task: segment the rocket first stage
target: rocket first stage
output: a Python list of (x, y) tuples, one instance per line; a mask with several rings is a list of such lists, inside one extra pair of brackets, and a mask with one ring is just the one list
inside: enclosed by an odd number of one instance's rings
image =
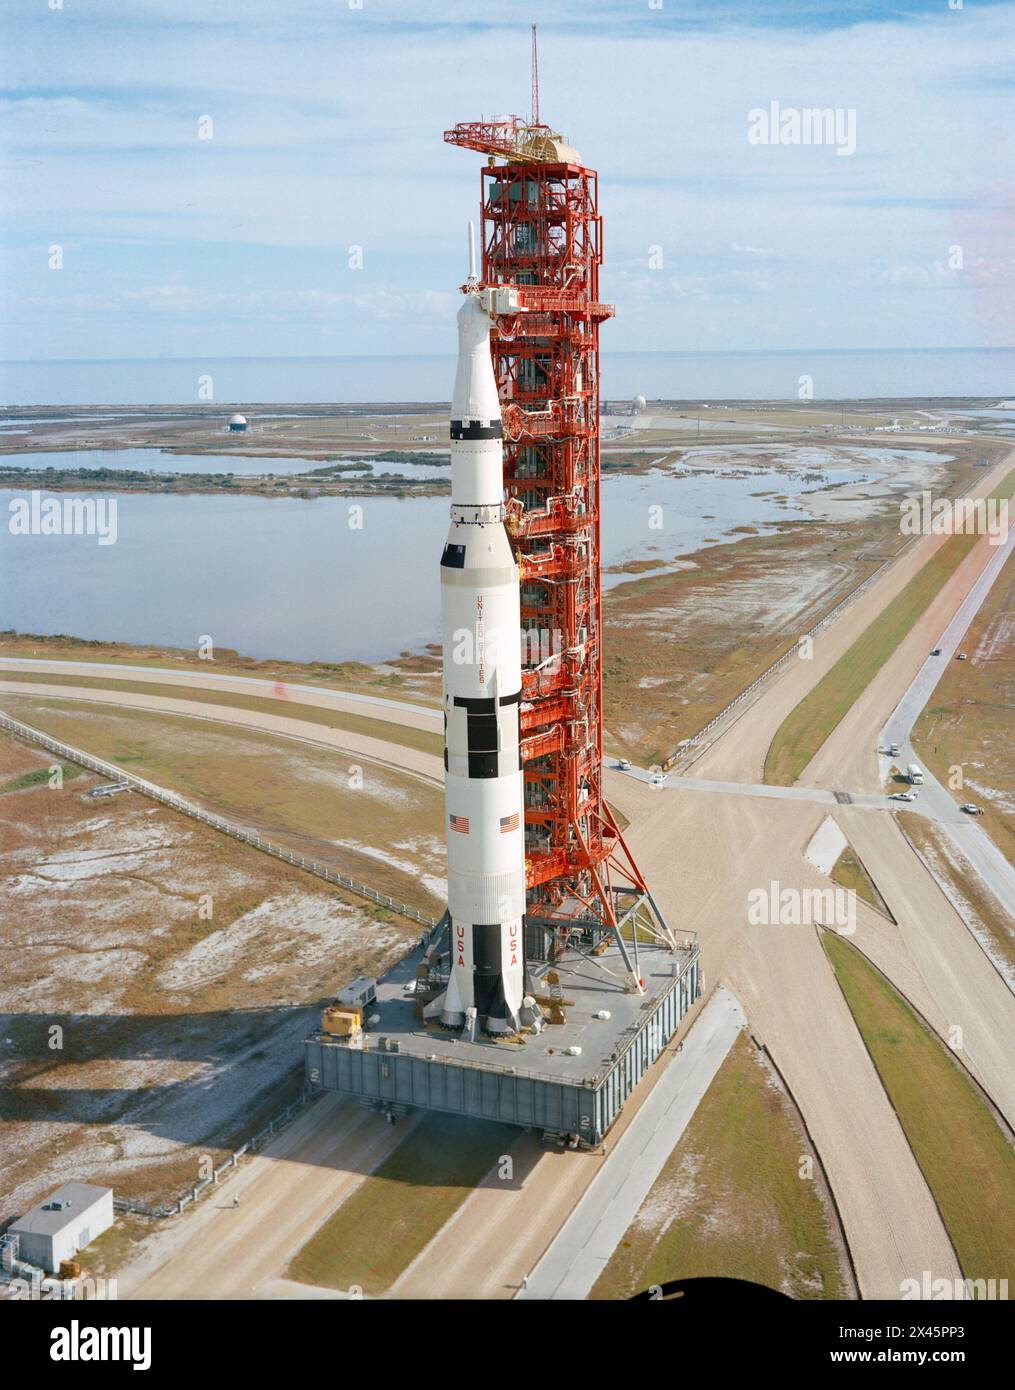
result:
[(459, 351), (451, 414), (451, 525), (441, 561), (445, 790), (450, 968), (447, 991), (430, 1009), (445, 1026), (474, 1028), (493, 1034), (517, 1031), (525, 987), (523, 925), (526, 902), (523, 791), (520, 751), (521, 652), (519, 572), (504, 525), (502, 423), (489, 342), (491, 293), (478, 287), (472, 254), (465, 300), (458, 314)]

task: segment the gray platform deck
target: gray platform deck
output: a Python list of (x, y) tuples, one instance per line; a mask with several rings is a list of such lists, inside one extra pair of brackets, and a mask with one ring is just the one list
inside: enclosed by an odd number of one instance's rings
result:
[[(698, 993), (698, 951), (694, 945), (673, 953), (656, 948), (642, 950), (639, 958), (644, 994), (625, 992), (621, 956), (615, 946), (592, 960), (574, 952), (553, 966), (560, 976), (567, 1018), (562, 1025), (546, 1024), (540, 1034), (528, 1034), (522, 1043), (467, 1038), (435, 1026), (424, 1026), (415, 1015), (412, 991), (422, 950), (405, 959), (379, 983), (377, 1004), (369, 1012), (379, 1020), (369, 1026), (361, 1049), (317, 1032), (306, 1043), (307, 1081), (313, 1086), (350, 1093), (382, 1106), (431, 1108), (578, 1135), (586, 1143), (598, 1143), (636, 1083), (663, 1049)], [(547, 966), (530, 967), (534, 993), (549, 992), (540, 979)], [(567, 1056), (568, 1047), (581, 1047), (580, 1056)], [(594, 1016), (608, 1010), (609, 1020)]]
[[(567, 1080), (577, 1084), (593, 1084), (610, 1064), (610, 1058), (643, 1023), (663, 992), (673, 986), (673, 964), (679, 970), (684, 960), (657, 949), (640, 953), (645, 994), (626, 993), (623, 987), (624, 969), (618, 950), (614, 946), (593, 962), (575, 954), (552, 966), (529, 967), (532, 990), (542, 995), (549, 989), (540, 979), (547, 969), (555, 969), (560, 977), (563, 997), (575, 1002), (565, 1010), (568, 1019), (564, 1025), (546, 1025), (539, 1035), (527, 1035), (523, 1044), (500, 1042), (484, 1038), (471, 1042), (445, 1030), (422, 1027), (413, 1015), (411, 997), (401, 992), (405, 976), (393, 989), (386, 979), (379, 1013), (381, 1020), (370, 1032), (398, 1040), (401, 1051), (428, 1057), (434, 1054), (460, 1063), (521, 1069), (556, 1081)], [(583, 1048), (580, 1057), (568, 1056), (564, 1050), (574, 1045)], [(599, 1011), (610, 1012), (609, 1021), (593, 1017)], [(419, 957), (413, 957), (409, 978), (413, 978)]]

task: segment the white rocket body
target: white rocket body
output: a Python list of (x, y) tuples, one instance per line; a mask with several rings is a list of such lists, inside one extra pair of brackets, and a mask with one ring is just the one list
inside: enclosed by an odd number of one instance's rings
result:
[(477, 293), (468, 293), (458, 315), (459, 353), (451, 416), (451, 524), (441, 564), (446, 825), (451, 958), (450, 977), (439, 1015), (446, 1026), (463, 1026), (467, 1010), (474, 1008), (479, 1027), (490, 1034), (516, 1031), (524, 992), (523, 926), (525, 903), (523, 783), (519, 751), (521, 682), (519, 573), (504, 525), (501, 415), (489, 346), (491, 321)]

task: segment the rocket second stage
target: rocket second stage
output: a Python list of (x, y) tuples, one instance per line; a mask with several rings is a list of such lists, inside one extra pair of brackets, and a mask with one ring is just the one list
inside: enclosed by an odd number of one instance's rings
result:
[(451, 415), (451, 524), (441, 563), (445, 788), (451, 964), (447, 993), (429, 1009), (447, 1026), (461, 1027), (472, 1019), (487, 1033), (514, 1032), (518, 1027), (525, 979), (523, 933), (525, 888), (523, 786), (519, 747), (521, 685), (519, 572), (504, 525), (501, 415), (489, 344), (491, 320), (473, 277), (458, 316), (459, 352)]

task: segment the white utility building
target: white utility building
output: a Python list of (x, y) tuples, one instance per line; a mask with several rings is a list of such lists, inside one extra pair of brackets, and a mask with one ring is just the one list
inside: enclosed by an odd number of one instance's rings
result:
[(56, 1274), (62, 1261), (72, 1259), (93, 1240), (114, 1223), (113, 1192), (111, 1188), (73, 1182), (65, 1184), (11, 1225), (7, 1234), (19, 1238), (17, 1259)]

